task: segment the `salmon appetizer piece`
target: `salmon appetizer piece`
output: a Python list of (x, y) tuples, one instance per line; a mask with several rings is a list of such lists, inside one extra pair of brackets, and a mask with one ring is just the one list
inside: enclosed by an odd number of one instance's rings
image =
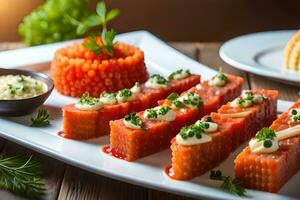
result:
[[(254, 90), (250, 91), (245, 91), (242, 96), (238, 97), (233, 101), (222, 106), (218, 111), (218, 113), (212, 113), (208, 116), (206, 116), (192, 125), (183, 127), (173, 140), (171, 146), (172, 154), (172, 162), (168, 172), (168, 174), (171, 178), (179, 180), (187, 180), (203, 174), (216, 167), (229, 156), (231, 152), (235, 150), (239, 146), (244, 143), (244, 140), (250, 135), (254, 135), (256, 131), (265, 126), (269, 125), (269, 118), (275, 119), (276, 113), (277, 92), (272, 90)], [(249, 131), (246, 127), (251, 125), (255, 127)], [(261, 120), (263, 122), (256, 123)]]
[(234, 162), (235, 166), (235, 176), (240, 179), (246, 188), (255, 189), (274, 193), (278, 192), (283, 185), (294, 175), (299, 171), (300, 167), (300, 98), (288, 111), (284, 113), (276, 120), (273, 123), (269, 128), (263, 128), (250, 140), (249, 144), (236, 158)]
[(125, 89), (121, 90), (116, 93), (107, 93), (105, 92), (100, 95), (100, 98), (90, 97), (88, 93), (85, 93), (77, 104), (67, 105), (63, 107), (63, 114), (64, 118), (63, 125), (63, 136), (67, 138), (76, 139), (87, 139), (109, 134), (110, 130), (109, 121), (119, 119), (132, 112), (136, 112), (156, 106), (158, 100), (166, 98), (171, 92), (182, 92), (196, 85), (200, 82), (200, 75), (193, 75), (187, 70), (178, 70), (170, 75), (168, 79), (156, 74), (151, 76), (148, 81), (143, 84), (136, 83), (131, 89)]
[[(128, 161), (133, 161), (137, 159), (157, 152), (169, 147), (171, 139), (180, 131), (181, 127), (191, 124), (205, 115), (213, 111), (216, 111), (220, 106), (220, 99), (224, 100), (226, 95), (224, 91), (228, 92), (228, 95), (235, 96), (231, 93), (237, 94), (240, 93), (243, 82), (242, 78), (224, 74), (219, 72), (215, 77), (196, 86), (183, 93), (180, 95), (173, 93), (169, 95), (167, 99), (159, 101), (160, 106), (137, 113), (134, 118), (127, 116), (125, 118), (113, 121), (110, 122), (111, 131), (110, 136), (110, 145), (111, 151), (116, 153), (120, 157)], [(212, 82), (213, 79), (218, 79), (219, 81)], [(136, 121), (140, 121), (139, 125)]]

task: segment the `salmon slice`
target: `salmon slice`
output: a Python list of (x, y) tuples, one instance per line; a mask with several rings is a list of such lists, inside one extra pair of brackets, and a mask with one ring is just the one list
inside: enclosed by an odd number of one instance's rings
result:
[[(234, 168), (235, 172), (235, 176), (241, 180), (246, 188), (255, 189), (270, 192), (278, 192), (283, 185), (295, 174), (299, 171), (300, 167), (300, 136), (294, 136), (296, 137), (289, 138), (279, 141), (279, 148), (276, 152), (264, 154), (257, 154), (252, 152), (249, 147), (246, 147), (236, 158), (234, 162), (235, 166)], [(276, 132), (277, 131), (283, 130), (296, 125), (293, 123), (289, 123), (290, 117), (286, 111), (277, 119), (273, 123), (270, 127), (272, 129)], [(289, 109), (290, 110), (296, 108), (300, 108), (300, 99)]]
[(166, 98), (170, 93), (175, 92), (180, 93), (194, 86), (200, 82), (200, 75), (192, 75), (188, 77), (180, 80), (171, 80), (168, 88), (162, 89), (155, 89), (147, 88), (142, 84), (142, 92), (138, 96), (136, 100), (131, 101), (114, 105), (108, 105), (104, 107), (97, 111), (85, 111), (77, 109), (74, 104), (70, 105), (63, 106), (63, 113), (64, 119), (63, 124), (64, 130), (64, 134), (67, 138), (78, 139), (87, 139), (109, 134), (110, 132), (109, 121), (119, 119), (123, 117), (131, 112), (137, 112), (152, 107), (156, 105), (158, 100)]
[[(272, 90), (253, 90), (253, 94), (261, 94), (267, 97), (269, 99), (261, 104), (246, 108), (237, 107), (239, 108), (231, 107), (229, 103), (221, 107), (218, 111), (218, 113), (211, 113), (210, 116), (213, 122), (218, 124), (218, 132), (206, 133), (212, 138), (211, 142), (203, 143), (189, 146), (178, 144), (175, 138), (172, 141), (171, 147), (172, 153), (172, 161), (169, 176), (174, 179), (181, 180), (187, 180), (203, 174), (216, 167), (229, 156), (231, 152), (244, 143), (245, 140), (261, 128), (267, 125), (270, 117), (274, 118), (276, 113), (277, 92)], [(229, 115), (224, 116), (224, 114), (234, 114), (249, 111), (244, 117), (229, 117)], [(250, 126), (254, 126), (254, 127), (249, 130)], [(259, 120), (263, 121), (258, 123)]]
[[(220, 105), (220, 95), (224, 98), (226, 95), (224, 91), (235, 94), (227, 94), (235, 98), (239, 95), (234, 96), (236, 93), (240, 94), (243, 81), (242, 78), (230, 75), (230, 83), (223, 87), (218, 88), (214, 86), (209, 86), (207, 81), (200, 84), (188, 90), (200, 95), (203, 101), (203, 105), (199, 109), (193, 108), (194, 109), (187, 108), (176, 110), (176, 119), (170, 122), (166, 121), (153, 121), (142, 118), (143, 112), (139, 112), (137, 115), (141, 117), (146, 127), (146, 131), (130, 129), (124, 126), (123, 119), (116, 120), (110, 122), (111, 131), (110, 136), (110, 145), (112, 150), (123, 157), (126, 161), (133, 161), (137, 159), (154, 153), (166, 148), (170, 145), (170, 141), (180, 130), (182, 126), (191, 124), (205, 115), (217, 110)], [(171, 105), (167, 100), (162, 100), (158, 102), (160, 105), (164, 104)], [(185, 92), (180, 95), (183, 95), (187, 92)]]

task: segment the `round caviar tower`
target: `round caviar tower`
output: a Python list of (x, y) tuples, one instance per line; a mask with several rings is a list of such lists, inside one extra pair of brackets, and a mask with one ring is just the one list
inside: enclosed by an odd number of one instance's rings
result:
[(79, 97), (85, 92), (89, 92), (90, 96), (98, 97), (103, 92), (115, 92), (124, 88), (130, 88), (137, 82), (141, 83), (146, 81), (148, 79), (148, 75), (144, 61), (144, 54), (140, 49), (128, 44), (118, 42), (113, 45), (113, 57), (110, 57), (106, 52), (96, 55), (85, 47), (82, 43), (75, 43), (57, 50), (51, 65), (51, 73), (56, 89), (61, 93), (68, 96)]

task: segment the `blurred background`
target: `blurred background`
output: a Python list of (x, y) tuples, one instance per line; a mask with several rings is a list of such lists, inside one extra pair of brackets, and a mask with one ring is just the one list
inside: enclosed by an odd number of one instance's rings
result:
[[(109, 8), (118, 8), (121, 12), (120, 16), (113, 21), (110, 26), (116, 29), (118, 33), (141, 29), (145, 29), (150, 31), (167, 41), (223, 41), (238, 35), (254, 32), (281, 29), (298, 29), (300, 22), (300, 0), (293, 1), (289, 0), (227, 0), (105, 0)], [(28, 14), (34, 9), (44, 2), (43, 0), (0, 0), (0, 42), (9, 41), (16, 41), (20, 40), (17, 29), (18, 25), (22, 20), (24, 16)], [(97, 1), (89, 0), (89, 6), (93, 11)]]

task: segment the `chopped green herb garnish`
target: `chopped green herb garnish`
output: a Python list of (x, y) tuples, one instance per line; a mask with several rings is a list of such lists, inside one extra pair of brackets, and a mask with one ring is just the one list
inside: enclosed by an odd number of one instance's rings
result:
[(157, 115), (164, 115), (168, 113), (171, 109), (170, 107), (166, 106), (160, 106), (160, 108), (156, 111), (157, 113)]
[(157, 114), (155, 110), (153, 109), (146, 109), (145, 113), (146, 112), (147, 113), (146, 118), (149, 119), (157, 118)]
[(246, 196), (246, 190), (242, 187), (242, 183), (239, 179), (235, 178), (231, 178), (230, 176), (223, 176), (221, 171), (219, 170), (215, 171), (211, 171), (210, 174), (210, 179), (214, 180), (223, 181), (223, 182), (220, 187), (223, 190), (232, 194), (234, 194), (240, 196)]
[(100, 96), (100, 97), (107, 98), (115, 98), (116, 97), (116, 93), (112, 93), (102, 92)]
[(85, 92), (80, 99), (79, 103), (80, 101), (80, 104), (97, 105), (95, 104), (99, 103), (99, 99), (94, 97), (90, 97), (88, 92)]
[(200, 96), (192, 92), (188, 92), (186, 96), (183, 100), (183, 103), (187, 105), (191, 105), (199, 108), (203, 104), (202, 99), (199, 97)]
[(131, 90), (125, 88), (125, 89), (120, 90), (118, 93), (119, 96), (122, 97), (128, 98), (128, 97), (132, 96), (132, 94)]
[(124, 117), (125, 121), (126, 121), (133, 124), (133, 125), (141, 127), (144, 131), (145, 130), (142, 126), (142, 121), (140, 117), (136, 116), (136, 114), (137, 113), (133, 112), (129, 114)]
[(256, 133), (255, 137), (258, 141), (273, 140), (276, 136), (275, 131), (270, 128), (263, 128), (258, 132)]
[(222, 72), (222, 67), (221, 69), (220, 67), (219, 72), (217, 75), (220, 80), (227, 82), (228, 80), (227, 76)]
[(183, 103), (182, 102), (178, 100), (174, 100), (172, 103), (176, 106), (175, 107), (179, 108), (183, 106)]
[(179, 134), (182, 138), (183, 139), (187, 139), (188, 137), (192, 137), (196, 136), (199, 140), (200, 139), (202, 138), (202, 133), (204, 133), (204, 130), (202, 126), (197, 124), (192, 124), (194, 125), (186, 126), (182, 127), (179, 133)]
[(22, 75), (18, 75), (18, 82), (23, 84), (24, 83), (26, 82), (23, 76)]
[(189, 75), (187, 76), (191, 75), (190, 71), (188, 70), (187, 70), (180, 69), (170, 74), (168, 77), (169, 80), (173, 80), (176, 75), (185, 74)]
[(150, 78), (156, 82), (158, 84), (162, 85), (166, 85), (168, 82), (164, 77), (158, 74), (155, 74), (150, 77)]
[(244, 94), (245, 97), (243, 97), (244, 100), (248, 100), (252, 101), (254, 98), (254, 94), (252, 92), (248, 91), (244, 92)]
[(30, 126), (33, 127), (41, 127), (46, 126), (50, 124), (50, 115), (46, 109), (39, 109), (38, 112), (37, 116), (31, 118), (31, 122), (32, 122)]
[(173, 93), (170, 94), (167, 98), (167, 100), (172, 101), (176, 100), (179, 96), (178, 93), (173, 92)]
[(183, 106), (183, 102), (182, 102), (179, 100), (178, 99), (179, 95), (176, 93), (171, 93), (167, 98), (167, 100), (171, 101), (175, 106), (175, 107), (179, 108)]
[(12, 95), (15, 95), (17, 90), (21, 89), (20, 88), (15, 86), (11, 84), (7, 84), (10, 92)]

